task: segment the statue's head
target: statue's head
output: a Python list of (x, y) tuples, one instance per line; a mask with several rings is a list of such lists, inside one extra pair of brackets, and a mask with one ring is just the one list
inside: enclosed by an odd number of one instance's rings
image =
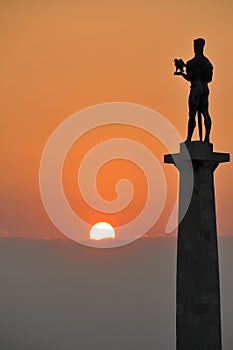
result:
[(197, 38), (199, 39), (195, 39), (194, 42), (194, 51), (195, 53), (202, 52), (203, 52), (203, 49), (205, 44), (205, 40), (202, 38)]

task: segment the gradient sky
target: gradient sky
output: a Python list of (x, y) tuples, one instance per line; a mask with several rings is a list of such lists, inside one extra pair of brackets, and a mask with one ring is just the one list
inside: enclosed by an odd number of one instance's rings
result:
[[(99, 1), (26, 1), (1, 1), (0, 23), (1, 27), (1, 114), (2, 118), (1, 151), (2, 170), (1, 175), (1, 235), (32, 237), (60, 237), (58, 230), (52, 225), (45, 212), (40, 197), (38, 182), (38, 172), (41, 155), (46, 142), (54, 129), (63, 121), (74, 113), (86, 107), (104, 102), (121, 101), (145, 105), (159, 112), (173, 124), (185, 139), (186, 135), (189, 84), (179, 77), (173, 77), (173, 57), (182, 57), (185, 61), (193, 57), (193, 39), (201, 36), (206, 39), (205, 53), (214, 65), (214, 78), (210, 86), (210, 112), (213, 122), (211, 137), (215, 151), (232, 153), (233, 106), (231, 101), (233, 48), (232, 43), (232, 14), (233, 6), (231, 0), (215, 1), (197, 1), (193, 4), (186, 1), (119, 1), (115, 2)], [(215, 174), (216, 186), (218, 229), (220, 234), (232, 234), (232, 189), (233, 163), (220, 165)], [(178, 173), (168, 165), (163, 166), (166, 177), (173, 179), (168, 193), (166, 210), (152, 234), (164, 232), (164, 228), (177, 192)], [(167, 151), (160, 148), (156, 155), (162, 163), (163, 153)], [(146, 136), (141, 135), (141, 142), (146, 142)], [(134, 210), (138, 210), (135, 203), (129, 221)], [(126, 218), (122, 217), (119, 222), (125, 222)], [(88, 217), (88, 211), (82, 215)], [(103, 195), (108, 196), (108, 190)]]

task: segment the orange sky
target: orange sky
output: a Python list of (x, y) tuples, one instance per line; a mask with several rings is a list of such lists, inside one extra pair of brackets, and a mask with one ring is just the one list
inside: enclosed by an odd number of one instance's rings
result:
[[(213, 122), (211, 137), (215, 151), (232, 153), (233, 108), (231, 103), (233, 50), (232, 41), (233, 28), (232, 21), (233, 4), (231, 0), (215, 1), (195, 1), (195, 6), (187, 1), (117, 1), (35, 1), (34, 0), (1, 1), (0, 21), (1, 29), (1, 114), (2, 118), (1, 153), (2, 170), (1, 175), (1, 218), (0, 229), (10, 235), (18, 235), (26, 237), (54, 237), (60, 235), (46, 215), (40, 197), (38, 182), (39, 165), (42, 152), (46, 142), (53, 130), (69, 116), (85, 107), (105, 102), (119, 101), (130, 102), (145, 105), (157, 111), (169, 120), (185, 139), (187, 119), (187, 98), (189, 91), (189, 84), (180, 78), (173, 76), (173, 57), (181, 57), (186, 61), (193, 56), (192, 40), (200, 36), (206, 39), (205, 53), (214, 65), (214, 78), (210, 86), (210, 112)], [(219, 234), (233, 234), (232, 215), (232, 201), (233, 187), (231, 181), (233, 174), (233, 164), (222, 164), (215, 173), (218, 223)], [(162, 232), (177, 189), (177, 171), (167, 165), (163, 167), (168, 179), (173, 178), (173, 186), (169, 190), (166, 210), (154, 233)], [(141, 136), (146, 143), (147, 137)]]

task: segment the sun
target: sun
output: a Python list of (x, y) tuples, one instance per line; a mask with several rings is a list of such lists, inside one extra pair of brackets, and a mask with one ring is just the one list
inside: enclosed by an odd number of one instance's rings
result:
[(113, 227), (109, 223), (105, 222), (97, 222), (97, 223), (93, 225), (90, 231), (90, 239), (93, 240), (98, 240), (107, 239), (112, 238), (110, 239), (115, 239), (115, 231)]

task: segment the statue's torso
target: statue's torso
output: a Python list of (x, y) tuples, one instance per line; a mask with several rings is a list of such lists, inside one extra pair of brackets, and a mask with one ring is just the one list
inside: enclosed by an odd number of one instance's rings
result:
[(191, 83), (197, 81), (199, 81), (205, 84), (207, 84), (212, 81), (213, 69), (213, 67), (209, 60), (204, 56), (200, 56), (202, 57), (195, 57), (187, 62), (186, 67), (186, 71), (188, 78), (188, 79)]

